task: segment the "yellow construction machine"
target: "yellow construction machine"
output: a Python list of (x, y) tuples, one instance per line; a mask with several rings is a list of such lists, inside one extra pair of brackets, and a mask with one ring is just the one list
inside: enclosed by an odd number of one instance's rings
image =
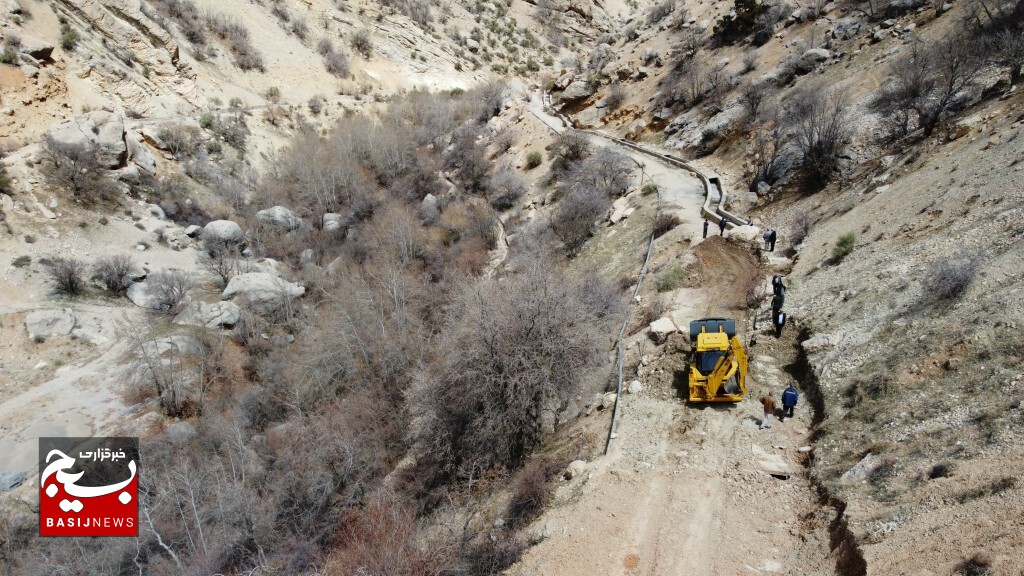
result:
[(747, 357), (742, 344), (736, 334), (736, 323), (734, 319), (716, 318), (704, 318), (690, 322), (690, 339), (692, 355), (689, 367), (689, 397), (691, 402), (740, 402), (746, 390), (745, 381), (747, 370)]

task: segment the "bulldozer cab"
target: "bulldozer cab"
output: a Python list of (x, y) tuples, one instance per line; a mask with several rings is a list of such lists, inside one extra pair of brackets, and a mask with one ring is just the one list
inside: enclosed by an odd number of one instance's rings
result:
[(747, 370), (747, 358), (741, 342), (737, 337), (735, 320), (720, 318), (706, 318), (690, 322), (690, 337), (693, 354), (689, 368), (689, 394), (691, 402), (739, 402), (745, 392), (745, 378)]

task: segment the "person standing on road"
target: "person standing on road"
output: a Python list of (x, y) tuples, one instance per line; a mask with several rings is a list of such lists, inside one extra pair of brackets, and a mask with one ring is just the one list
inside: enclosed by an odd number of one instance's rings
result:
[(709, 226), (709, 222), (705, 216), (703, 223), (703, 238), (707, 238)]
[(771, 242), (772, 232), (773, 234), (773, 229), (767, 227), (763, 233), (764, 246), (765, 250), (768, 250)]
[(769, 229), (770, 232), (769, 241), (770, 246), (769, 249), (770, 252), (774, 252), (776, 242), (777, 238), (777, 233), (775, 229)]
[(773, 317), (773, 323), (775, 327), (775, 336), (777, 339), (781, 337), (782, 330), (786, 322), (786, 313), (780, 309)]
[(726, 229), (728, 221), (725, 217), (720, 217), (719, 225), (720, 231), (720, 236), (724, 236), (724, 233)]
[[(782, 418), (789, 417), (794, 417), (794, 409), (798, 401), (799, 394), (795, 387), (789, 385), (782, 394), (783, 414)], [(781, 417), (779, 421), (783, 421)]]
[(770, 391), (759, 400), (762, 404), (764, 412), (764, 417), (759, 429), (771, 428), (771, 419), (775, 412), (776, 406), (776, 402), (771, 391)]

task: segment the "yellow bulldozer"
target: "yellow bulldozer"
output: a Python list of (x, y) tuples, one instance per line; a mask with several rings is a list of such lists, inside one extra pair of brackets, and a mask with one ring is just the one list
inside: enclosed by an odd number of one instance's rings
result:
[(736, 334), (736, 323), (734, 319), (716, 318), (704, 318), (690, 322), (690, 339), (692, 355), (689, 367), (689, 398), (691, 402), (740, 402), (746, 390), (745, 381), (747, 371), (747, 356), (743, 346)]

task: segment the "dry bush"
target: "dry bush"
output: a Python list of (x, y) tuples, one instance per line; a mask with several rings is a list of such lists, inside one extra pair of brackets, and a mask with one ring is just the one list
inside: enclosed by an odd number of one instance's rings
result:
[(575, 161), (563, 172), (558, 183), (559, 190), (563, 193), (574, 190), (582, 191), (611, 198), (622, 196), (627, 191), (632, 171), (635, 165), (626, 155), (611, 147), (603, 147), (581, 161)]
[(481, 193), (485, 191), (491, 165), (487, 157), (485, 147), (477, 141), (479, 134), (475, 129), (461, 130), (455, 135), (453, 144), (446, 154), (444, 159), (446, 168), (454, 171), (459, 182), (471, 193)]
[(675, 9), (675, 0), (664, 0), (661, 2), (653, 6), (648, 12), (646, 20), (646, 24), (650, 26), (659, 22), (671, 14)]
[(526, 169), (532, 169), (538, 167), (543, 161), (543, 156), (541, 152), (535, 150), (529, 152), (526, 157)]
[(614, 111), (621, 107), (626, 99), (626, 93), (621, 84), (616, 82), (610, 88), (604, 99), (608, 110), (610, 111)]
[(756, 193), (758, 183), (763, 182), (771, 185), (783, 178), (790, 170), (794, 162), (793, 154), (790, 145), (790, 136), (783, 130), (781, 122), (777, 121), (759, 128), (754, 132), (752, 151), (753, 155), (754, 173), (748, 189)]
[(48, 135), (43, 143), (43, 160), (40, 166), (44, 176), (51, 185), (71, 193), (77, 201), (89, 204), (115, 201), (120, 191), (112, 180), (107, 176), (107, 172), (98, 160), (98, 149), (94, 146), (77, 145), (60, 143)]
[(133, 259), (125, 254), (98, 258), (93, 265), (93, 279), (103, 285), (105, 290), (116, 295), (123, 295), (133, 282), (131, 276), (136, 268)]
[(492, 207), (499, 212), (507, 210), (514, 207), (516, 203), (527, 191), (527, 183), (521, 175), (511, 170), (502, 170), (491, 177), (488, 186), (488, 195)]
[(827, 93), (816, 89), (795, 94), (790, 110), (790, 121), (795, 126), (794, 141), (801, 155), (801, 168), (807, 186), (818, 186), (828, 183), (840, 170), (840, 156), (852, 134), (851, 120), (845, 98), (839, 93)]
[(191, 125), (183, 124), (171, 124), (163, 126), (158, 133), (158, 137), (167, 145), (167, 150), (177, 158), (189, 157), (194, 155), (201, 142), (201, 136), (199, 128)]
[(981, 265), (982, 257), (978, 254), (971, 255), (961, 254), (951, 258), (934, 262), (928, 270), (924, 284), (926, 297), (939, 301), (948, 301), (956, 299), (964, 293), (973, 281)]
[(770, 92), (767, 83), (759, 83), (755, 81), (750, 81), (741, 90), (739, 98), (739, 102), (745, 109), (748, 123), (753, 124), (758, 120), (758, 113), (766, 99), (770, 97)]
[(501, 573), (509, 568), (519, 561), (527, 547), (525, 540), (516, 534), (502, 531), (467, 547), (463, 552), (462, 559), (462, 568), (469, 576), (488, 576)]
[(248, 29), (242, 24), (225, 15), (212, 13), (207, 14), (206, 19), (207, 25), (212, 32), (227, 42), (235, 60), (235, 64), (244, 71), (257, 70), (261, 72), (266, 70), (260, 53), (250, 42)]
[(551, 227), (555, 234), (564, 243), (567, 253), (571, 256), (575, 256), (592, 234), (595, 223), (606, 214), (610, 206), (611, 202), (607, 196), (582, 189), (574, 189), (559, 200), (551, 220)]
[(1010, 86), (1016, 86), (1024, 75), (1024, 26), (1016, 30), (1008, 28), (995, 33), (987, 42), (987, 49), (1001, 65), (1008, 67), (1010, 71)]
[(146, 281), (149, 291), (156, 299), (159, 309), (173, 315), (178, 313), (187, 301), (188, 296), (194, 285), (193, 279), (188, 272), (176, 270), (169, 270), (154, 273), (148, 276)]
[(600, 335), (611, 311), (605, 298), (590, 298), (595, 280), (579, 281), (536, 265), (519, 274), (501, 280), (479, 279), (459, 288), (446, 312), (447, 320), (437, 342), (436, 355), (418, 378), (409, 400), (417, 422), (413, 435), (422, 452), (429, 455), (447, 475), (471, 476), (495, 466), (514, 466), (545, 437), (543, 422), (557, 423), (563, 409), (581, 392), (587, 370), (593, 366), (603, 343)]
[(559, 174), (567, 169), (574, 163), (587, 157), (591, 152), (591, 146), (587, 134), (574, 130), (566, 130), (558, 136), (550, 155), (553, 174)]
[(85, 286), (84, 276), (87, 266), (81, 261), (73, 258), (55, 257), (43, 262), (54, 294), (65, 296), (75, 296), (84, 292)]
[(559, 460), (540, 460), (532, 462), (524, 468), (516, 482), (506, 513), (506, 523), (507, 529), (513, 531), (518, 530), (526, 526), (540, 515), (551, 500), (553, 490), (552, 481), (565, 469), (567, 462)]
[(657, 215), (654, 222), (652, 232), (655, 238), (661, 237), (683, 222), (677, 215), (662, 212)]
[(364, 28), (355, 32), (352, 36), (350, 42), (351, 46), (365, 58), (369, 58), (372, 54), (373, 48), (370, 32)]

